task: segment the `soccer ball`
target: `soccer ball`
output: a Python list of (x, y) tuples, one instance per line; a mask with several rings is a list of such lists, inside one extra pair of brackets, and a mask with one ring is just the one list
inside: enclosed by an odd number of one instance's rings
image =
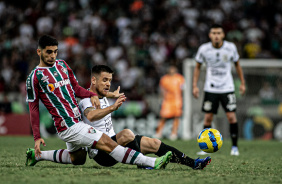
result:
[(210, 128), (205, 128), (207, 129), (202, 130), (199, 134), (197, 138), (198, 143), (201, 150), (208, 153), (213, 153), (217, 151), (222, 147), (223, 141), (221, 133), (218, 130)]

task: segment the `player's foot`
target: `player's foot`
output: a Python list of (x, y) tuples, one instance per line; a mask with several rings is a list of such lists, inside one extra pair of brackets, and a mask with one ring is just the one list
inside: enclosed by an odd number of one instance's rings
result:
[(175, 134), (171, 134), (169, 138), (169, 139), (173, 141), (177, 140), (177, 135)]
[(202, 151), (200, 151), (195, 154), (199, 155), (207, 155), (209, 153)]
[(161, 157), (157, 158), (155, 162), (155, 166), (154, 169), (165, 169), (165, 168), (170, 161), (172, 157), (172, 152), (170, 151), (169, 150), (166, 154)]
[(237, 146), (232, 146), (230, 155), (237, 156), (239, 156), (239, 151)]
[(199, 158), (195, 159), (195, 161), (193, 169), (196, 170), (201, 170), (205, 168), (211, 161), (211, 157), (207, 156), (209, 157), (203, 158), (205, 159), (201, 159)]
[(35, 150), (32, 148), (28, 148), (26, 154), (26, 161), (25, 165), (28, 166), (33, 166), (38, 162), (35, 157)]

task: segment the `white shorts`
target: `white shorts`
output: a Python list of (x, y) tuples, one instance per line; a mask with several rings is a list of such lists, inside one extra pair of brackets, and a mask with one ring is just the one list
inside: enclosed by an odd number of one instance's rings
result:
[(93, 127), (81, 121), (82, 122), (77, 123), (66, 130), (62, 132), (59, 132), (58, 135), (60, 138), (61, 139), (66, 142), (67, 148), (69, 152), (73, 152), (81, 148), (82, 147), (91, 147), (97, 143), (101, 137), (103, 133), (101, 131), (97, 130)]

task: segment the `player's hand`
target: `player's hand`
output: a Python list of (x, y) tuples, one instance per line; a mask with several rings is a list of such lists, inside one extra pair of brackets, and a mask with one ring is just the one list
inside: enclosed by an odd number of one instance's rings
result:
[(193, 87), (193, 96), (196, 98), (200, 97), (199, 96), (199, 89), (196, 85), (196, 87)]
[(124, 93), (120, 93), (120, 86), (118, 86), (117, 90), (116, 90), (113, 92), (109, 92), (109, 97), (112, 98), (119, 98), (120, 96), (124, 96)]
[(98, 97), (99, 96), (92, 96), (90, 100), (91, 100), (92, 105), (97, 109), (100, 109), (100, 101)]
[(118, 98), (114, 104), (113, 103), (114, 110), (117, 110), (123, 103), (124, 101), (125, 103), (126, 99), (125, 95), (123, 95), (119, 97)]
[(41, 137), (39, 140), (38, 138), (35, 142), (35, 147), (34, 145), (35, 153), (35, 157), (41, 157), (41, 154), (40, 145), (43, 144), (43, 146), (46, 146), (45, 142)]
[(246, 90), (246, 88), (244, 84), (241, 84), (239, 90), (241, 95), (244, 95)]

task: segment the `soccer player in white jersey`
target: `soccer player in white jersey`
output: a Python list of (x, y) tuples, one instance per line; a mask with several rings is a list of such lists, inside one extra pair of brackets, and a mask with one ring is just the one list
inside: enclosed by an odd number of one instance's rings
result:
[[(100, 103), (96, 93), (87, 90), (79, 86), (73, 72), (64, 60), (56, 60), (58, 49), (58, 43), (56, 39), (48, 35), (44, 35), (39, 39), (37, 53), (40, 58), (40, 63), (31, 73), (27, 79), (26, 85), (27, 93), (27, 101), (29, 105), (30, 117), (35, 143), (35, 149), (28, 148), (26, 164), (30, 166), (35, 165), (38, 160), (43, 159), (62, 163), (67, 162), (75, 165), (84, 164), (86, 157), (86, 152), (80, 148), (84, 147), (93, 148), (104, 151), (117, 161), (122, 163), (153, 167), (155, 169), (165, 168), (172, 156), (172, 152), (167, 152), (163, 157), (155, 158), (145, 156), (141, 153), (129, 148), (125, 148), (119, 145), (107, 135), (82, 121), (76, 97), (85, 98), (91, 98), (91, 102), (98, 110), (100, 107)], [(67, 150), (61, 150), (41, 151), (40, 146), (42, 143), (45, 147), (45, 141), (40, 137), (39, 120), (39, 98), (52, 116), (59, 138), (67, 143)], [(125, 100), (125, 96), (120, 96), (116, 108), (120, 107)]]
[[(123, 97), (119, 97), (114, 105), (110, 105), (106, 97), (111, 85), (112, 76), (114, 72), (111, 69), (111, 68), (105, 65), (97, 65), (92, 68), (91, 74), (92, 72), (90, 91), (98, 94), (98, 96), (100, 99), (101, 109), (96, 109), (92, 104), (89, 98), (85, 98), (80, 101), (79, 105), (81, 112), (83, 112), (82, 116), (84, 122), (90, 125), (108, 135), (120, 145), (128, 147), (136, 150), (144, 154), (155, 153), (158, 157), (163, 155), (170, 150), (173, 154), (171, 162), (179, 163), (190, 167), (194, 169), (202, 169), (211, 162), (210, 156), (204, 159), (193, 159), (185, 155), (185, 154), (173, 147), (165, 144), (158, 139), (146, 137), (147, 136), (135, 135), (130, 129), (125, 129), (120, 132), (116, 133), (114, 131), (110, 113), (117, 109), (115, 108), (121, 99)], [(106, 154), (104, 152), (93, 149), (89, 151), (89, 157), (94, 159), (98, 163), (103, 166), (114, 166), (117, 162)], [(114, 93), (118, 97), (120, 87)]]
[[(196, 62), (196, 66), (194, 70), (193, 79), (193, 96), (198, 99), (199, 95), (199, 89), (197, 85), (200, 73), (201, 64), (205, 63), (207, 68), (206, 74), (206, 78), (204, 88), (204, 99), (202, 107), (202, 111), (205, 112), (204, 121), (204, 128), (211, 128), (211, 124), (213, 119), (213, 115), (216, 114), (220, 103), (225, 111), (228, 120), (230, 124), (230, 134), (232, 141), (231, 155), (239, 156), (238, 144), (237, 146), (238, 138), (238, 124), (235, 112), (236, 110), (236, 98), (234, 92), (234, 84), (232, 76), (231, 69), (233, 62), (235, 65), (236, 71), (239, 77), (241, 82), (240, 89), (240, 93), (242, 96), (245, 92), (245, 82), (243, 74), (239, 61), (239, 55), (236, 47), (234, 43), (223, 40), (225, 36), (224, 31), (221, 25), (214, 25), (210, 28), (209, 37), (212, 42), (205, 43), (200, 46), (197, 53), (195, 58)], [(206, 154), (203, 151), (198, 153), (199, 155)]]

